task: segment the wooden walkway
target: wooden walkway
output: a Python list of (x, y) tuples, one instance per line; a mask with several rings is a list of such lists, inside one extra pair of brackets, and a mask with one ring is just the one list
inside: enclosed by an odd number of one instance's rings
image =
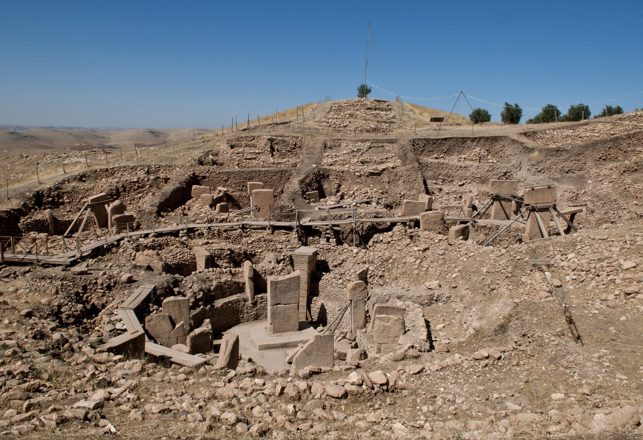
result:
[(21, 263), (51, 265), (69, 265), (89, 255), (96, 249), (107, 247), (130, 237), (141, 237), (153, 234), (173, 234), (183, 231), (190, 231), (206, 229), (237, 228), (256, 228), (260, 229), (277, 228), (316, 227), (327, 227), (345, 225), (371, 223), (386, 223), (390, 224), (415, 222), (419, 220), (419, 216), (403, 216), (399, 217), (373, 218), (342, 219), (330, 220), (306, 220), (299, 222), (291, 221), (245, 220), (230, 222), (208, 223), (188, 223), (159, 228), (121, 233), (106, 237), (82, 246), (77, 249), (54, 255), (17, 254), (3, 253), (3, 263)]

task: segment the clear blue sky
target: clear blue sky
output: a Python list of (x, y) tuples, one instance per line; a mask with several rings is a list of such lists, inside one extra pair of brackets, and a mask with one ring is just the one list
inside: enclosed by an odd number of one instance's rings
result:
[[(643, 0), (524, 1), (428, 1), (406, 2), (378, 1), (240, 1), (0, 0), (0, 124), (55, 125), (102, 127), (193, 127), (214, 128), (229, 124), (232, 116), (244, 119), (314, 101), (354, 97), (364, 74), (364, 57), (368, 21), (372, 23), (368, 78), (377, 87), (405, 96), (424, 99), (454, 95), (461, 90), (470, 95), (493, 103), (518, 102), (529, 116), (546, 103), (556, 104), (564, 112), (571, 103), (591, 103), (594, 114), (600, 110), (606, 99), (638, 94), (609, 103), (622, 105), (627, 111), (643, 105)], [(449, 110), (454, 97), (441, 99), (408, 101)], [(472, 100), (472, 105), (486, 107), (497, 120), (499, 108)], [(375, 87), (372, 97), (396, 98)], [(460, 113), (469, 113), (467, 105), (458, 105)]]

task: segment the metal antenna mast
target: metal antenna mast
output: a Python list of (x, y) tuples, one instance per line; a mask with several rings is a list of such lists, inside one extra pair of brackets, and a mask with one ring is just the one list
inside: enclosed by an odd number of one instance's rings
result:
[(367, 80), (368, 60), (368, 53), (370, 45), (371, 39), (371, 22), (369, 22), (368, 27), (367, 37), (367, 41), (365, 53), (365, 63), (364, 80), (364, 84), (367, 84)]

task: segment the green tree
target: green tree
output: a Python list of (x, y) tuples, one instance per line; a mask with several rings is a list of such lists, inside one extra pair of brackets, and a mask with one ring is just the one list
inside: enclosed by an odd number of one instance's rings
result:
[(470, 121), (475, 124), (481, 123), (488, 122), (491, 120), (491, 116), (489, 112), (485, 109), (479, 108), (475, 108), (471, 113), (469, 116)]
[(561, 113), (557, 106), (552, 104), (548, 104), (541, 108), (541, 112), (532, 118), (527, 121), (528, 124), (535, 123), (545, 123), (559, 121)]
[(562, 119), (566, 121), (579, 121), (590, 118), (591, 112), (589, 106), (581, 103), (570, 106), (567, 112)]
[(508, 124), (518, 124), (522, 116), (522, 110), (520, 106), (515, 103), (512, 105), (505, 101), (504, 107), (501, 113), (501, 119), (503, 123)]
[(372, 90), (371, 89), (366, 83), (359, 85), (357, 89), (358, 94), (356, 95), (360, 98), (366, 98), (370, 94)]
[(618, 105), (614, 106), (614, 107), (610, 105), (605, 105), (600, 114), (599, 114), (595, 117), (602, 117), (615, 115), (623, 113), (623, 109)]

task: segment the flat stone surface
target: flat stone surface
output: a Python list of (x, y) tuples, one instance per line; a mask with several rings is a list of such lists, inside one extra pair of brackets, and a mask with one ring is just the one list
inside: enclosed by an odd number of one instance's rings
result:
[(302, 330), (294, 332), (282, 333), (275, 335), (268, 334), (266, 329), (267, 325), (266, 320), (243, 323), (231, 328), (224, 333), (227, 334), (235, 334), (239, 335), (240, 347), (241, 354), (251, 358), (260, 365), (264, 367), (268, 373), (272, 373), (290, 368), (286, 361), (289, 351), (301, 344), (303, 344), (317, 334), (316, 330), (306, 323), (302, 324)]
[(288, 304), (286, 305), (274, 305), (268, 307), (268, 328), (271, 333), (280, 333), (284, 332), (297, 331), (299, 327), (299, 319), (298, 304)]
[(295, 372), (306, 367), (332, 368), (334, 364), (334, 334), (326, 335), (315, 335), (311, 340), (307, 341), (299, 352), (293, 357), (293, 368)]

